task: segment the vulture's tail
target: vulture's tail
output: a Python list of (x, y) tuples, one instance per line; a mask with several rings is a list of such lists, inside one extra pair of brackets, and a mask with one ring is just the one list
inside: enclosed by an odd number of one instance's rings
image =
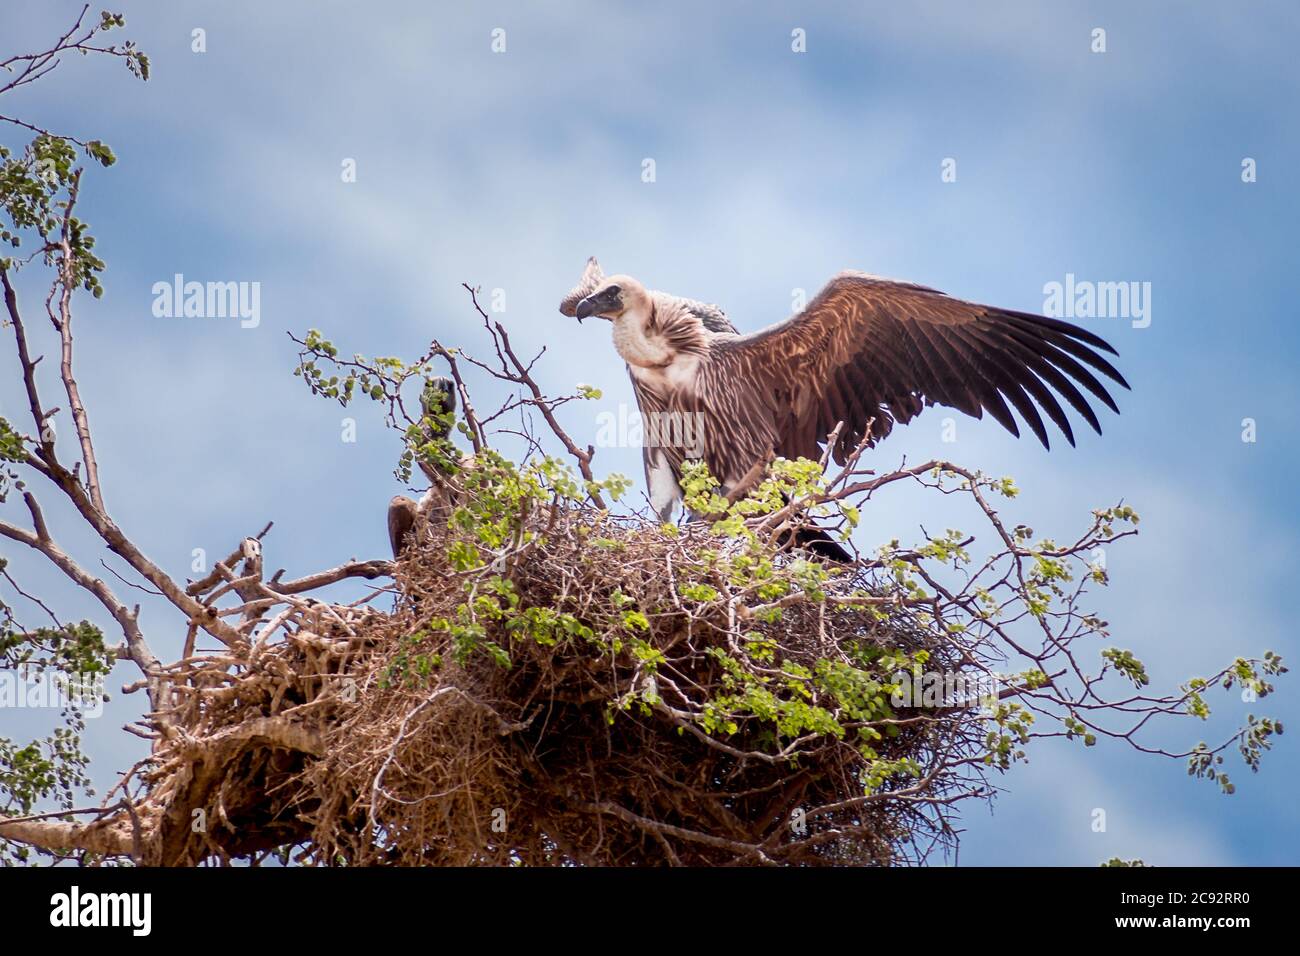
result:
[[(854, 564), (854, 559), (826, 530), (813, 526), (807, 526), (796, 529), (792, 546), (809, 551), (823, 558), (846, 564)], [(788, 532), (777, 542), (783, 547), (788, 536)]]

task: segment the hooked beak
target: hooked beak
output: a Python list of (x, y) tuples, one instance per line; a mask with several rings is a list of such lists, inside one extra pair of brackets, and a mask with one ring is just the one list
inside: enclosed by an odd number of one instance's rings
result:
[(611, 318), (622, 310), (621, 291), (618, 286), (608, 286), (603, 289), (586, 296), (576, 304), (574, 314), (579, 320), (592, 316), (598, 316), (604, 318)]

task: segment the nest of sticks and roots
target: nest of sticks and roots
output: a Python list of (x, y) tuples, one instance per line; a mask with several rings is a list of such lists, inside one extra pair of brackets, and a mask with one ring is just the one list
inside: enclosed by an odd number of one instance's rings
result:
[[(866, 649), (928, 650), (932, 668), (962, 670), (958, 652), (902, 602), (886, 614), (795, 599), (774, 621), (724, 592), (714, 600), (683, 602), (679, 579), (719, 547), (702, 524), (672, 534), (650, 523), (588, 515), (551, 523), (546, 539), (491, 568), (495, 581), (507, 580), (520, 608), (568, 609), (569, 615), (527, 635), (479, 613), (472, 627), (458, 627), (482, 574), (451, 566), (446, 529), (425, 528), (392, 569), (400, 592), (391, 614), (368, 607), (299, 602), (288, 613), (279, 638), (185, 663), (171, 678), (179, 703), (170, 718), (182, 731), (158, 743), (147, 776), (146, 810), (154, 815), (152, 862), (182, 863), (273, 853), (314, 865), (555, 865), (886, 864), (915, 861), (953, 838), (943, 809), (958, 795), (971, 795), (968, 755), (979, 746), (966, 721), (895, 711), (873, 738), (875, 764), (863, 755), (861, 731), (839, 710), (844, 729), (785, 736), (764, 704), (736, 705), (747, 669), (768, 674), (779, 698), (782, 672), (823, 661), (861, 662)], [(827, 592), (885, 593), (866, 565), (840, 573)], [(913, 760), (914, 770), (867, 782), (868, 765)], [(620, 606), (644, 609), (644, 624), (621, 634)], [(816, 690), (803, 694), (809, 706), (820, 704)], [(755, 664), (751, 648), (767, 648)]]

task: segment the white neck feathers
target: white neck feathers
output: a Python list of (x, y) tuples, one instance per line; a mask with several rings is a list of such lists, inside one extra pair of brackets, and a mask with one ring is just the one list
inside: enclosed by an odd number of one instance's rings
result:
[(653, 333), (647, 334), (650, 317), (644, 310), (627, 310), (613, 321), (613, 342), (620, 356), (630, 365), (640, 367), (656, 367), (665, 365), (673, 359), (673, 353), (661, 336)]

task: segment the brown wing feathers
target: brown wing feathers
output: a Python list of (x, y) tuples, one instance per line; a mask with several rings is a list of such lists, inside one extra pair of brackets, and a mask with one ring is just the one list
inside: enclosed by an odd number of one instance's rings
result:
[[(1098, 433), (1102, 430), (1084, 390), (1117, 413), (1115, 401), (1089, 367), (1127, 389), (1126, 380), (1097, 350), (1116, 354), (1111, 346), (1093, 333), (1060, 320), (969, 303), (920, 286), (852, 274), (835, 278), (797, 317), (767, 330), (714, 346), (718, 360), (749, 371), (749, 387), (773, 388), (777, 381), (803, 381), (816, 423), (818, 444), (839, 421), (846, 423), (835, 450), (837, 461), (857, 444), (870, 418), (874, 440), (888, 434), (895, 419), (906, 424), (926, 404), (941, 404), (980, 419), (985, 411), (1015, 436), (1021, 434), (1012, 408), (1045, 447), (1051, 447), (1043, 413), (1073, 446), (1075, 435), (1058, 395)], [(807, 446), (808, 414), (791, 417), (785, 444), (812, 458), (817, 448)]]

